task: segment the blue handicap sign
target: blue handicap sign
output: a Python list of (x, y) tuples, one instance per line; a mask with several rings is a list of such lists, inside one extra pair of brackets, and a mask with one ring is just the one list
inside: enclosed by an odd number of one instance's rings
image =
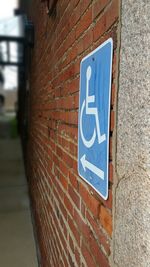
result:
[(110, 38), (88, 55), (81, 61), (80, 70), (80, 93), (79, 108), (78, 131), (78, 171), (80, 176), (89, 184), (106, 200), (108, 197), (108, 181), (109, 147), (109, 135), (110, 113), (111, 82), (112, 70), (112, 64), (113, 42), (111, 38)]

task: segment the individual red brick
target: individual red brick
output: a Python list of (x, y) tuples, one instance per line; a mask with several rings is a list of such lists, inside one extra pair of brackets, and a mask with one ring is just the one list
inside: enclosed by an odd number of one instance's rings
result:
[(74, 204), (75, 204), (78, 209), (80, 209), (80, 198), (76, 192), (74, 191), (76, 190), (73, 190), (72, 186), (69, 185), (68, 190), (69, 195), (71, 198)]
[(76, 28), (76, 39), (89, 27), (92, 22), (92, 9), (90, 8), (81, 19)]
[(87, 241), (89, 238), (90, 230), (88, 226), (83, 220), (79, 214), (75, 209), (74, 211), (74, 215), (73, 217), (78, 229), (79, 229), (80, 232), (85, 238)]
[(63, 149), (66, 149), (64, 150), (69, 151), (69, 141), (67, 139), (63, 138), (62, 139), (62, 145)]
[(75, 237), (76, 243), (77, 241), (78, 246), (80, 246), (80, 234), (77, 226), (75, 226), (74, 221), (71, 217), (68, 217), (68, 224), (71, 231), (72, 232), (74, 237)]
[(101, 230), (100, 226), (97, 221), (93, 218), (91, 216), (88, 211), (86, 214), (86, 218), (87, 218), (93, 230), (95, 235), (96, 235), (98, 239), (100, 244), (102, 245), (105, 250), (105, 251), (107, 254), (108, 256), (110, 253), (110, 246), (109, 242), (104, 234)]
[(73, 3), (73, 8), (74, 8), (79, 4), (80, 0), (76, 0), (72, 1)]
[(74, 78), (75, 76), (80, 74), (80, 66), (81, 58), (77, 58), (79, 59), (75, 61), (74, 70)]
[(61, 123), (58, 127), (58, 129), (57, 129), (60, 134), (65, 135), (65, 136), (70, 138), (74, 140), (74, 141), (77, 140), (78, 132), (78, 131), (77, 127), (74, 127), (70, 125), (68, 125)]
[(78, 55), (82, 54), (83, 50), (84, 52), (84, 48), (83, 37), (82, 40), (81, 38), (77, 44), (77, 51)]
[(64, 50), (65, 52), (69, 47), (70, 49), (70, 47), (74, 42), (76, 37), (76, 33), (75, 30), (72, 30), (68, 36), (67, 37), (65, 41), (64, 46), (65, 47)]
[(80, 5), (79, 5), (75, 8), (77, 9), (74, 9), (71, 16), (70, 15), (69, 24), (69, 29), (72, 30), (72, 29), (77, 23), (80, 18), (81, 14), (80, 13)]
[(97, 200), (89, 193), (85, 187), (86, 186), (83, 186), (80, 182), (80, 191), (79, 189), (80, 194), (83, 199), (85, 203), (88, 207), (94, 216), (97, 217), (99, 212), (99, 208), (100, 204), (98, 200)]
[(108, 15), (104, 14), (102, 15), (104, 16), (100, 17), (100, 18), (97, 22), (93, 30), (93, 37), (94, 41), (95, 41), (101, 37), (105, 31), (106, 29), (106, 16)]
[[(68, 57), (67, 55), (68, 60), (68, 64), (69, 63), (73, 61), (77, 58), (77, 49), (76, 45), (74, 46), (73, 46), (69, 53)], [(67, 65), (67, 64), (66, 63), (66, 65)]]
[(107, 232), (111, 237), (112, 233), (112, 217), (108, 211), (104, 206), (101, 206), (100, 212), (99, 214), (99, 218), (102, 225)]
[(106, 257), (101, 250), (99, 244), (98, 246), (97, 241), (93, 236), (92, 234), (90, 237), (90, 250), (93, 256), (97, 262), (98, 265), (101, 266), (105, 267), (109, 267), (109, 265), (108, 261)]
[(92, 44), (93, 42), (93, 28), (91, 28), (91, 29), (87, 31), (87, 32), (83, 38), (83, 42), (84, 50), (88, 49)]
[(70, 214), (72, 217), (73, 215), (73, 209), (74, 211), (73, 205), (65, 193), (64, 198), (64, 204), (67, 210)]
[(61, 148), (57, 146), (56, 148), (56, 152), (59, 157), (60, 157), (61, 159), (62, 155), (63, 152)]
[(91, 255), (89, 250), (87, 249), (86, 245), (82, 243), (82, 245), (81, 250), (84, 258), (88, 267), (95, 267), (96, 265), (95, 261), (93, 259), (92, 255)]
[(85, 0), (81, 2), (80, 3), (80, 14), (82, 17), (83, 14), (88, 8), (91, 3), (91, 0)]
[(72, 171), (70, 171), (69, 174), (69, 178), (70, 182), (72, 185), (74, 189), (78, 190), (78, 182), (76, 177)]
[(73, 166), (73, 159), (69, 154), (62, 150), (62, 157), (61, 157), (64, 162), (65, 162), (68, 167), (72, 168)]
[(111, 106), (113, 107), (115, 103), (115, 99), (116, 91), (115, 84), (112, 84), (111, 95)]
[(78, 149), (76, 144), (75, 144), (71, 142), (69, 144), (69, 150), (72, 155), (77, 157), (77, 149)]
[(59, 174), (59, 179), (61, 184), (66, 191), (68, 188), (68, 182), (66, 178), (61, 174)]
[[(61, 229), (58, 225), (57, 229), (59, 237), (61, 241), (63, 247), (67, 247), (67, 242), (63, 235), (61, 231)], [(59, 241), (58, 240), (58, 242), (59, 242)]]
[(109, 199), (105, 200), (104, 199), (100, 197), (100, 199), (104, 206), (111, 210), (112, 208), (112, 189), (109, 189), (108, 192), (108, 198)]
[(69, 172), (68, 168), (64, 162), (60, 160), (59, 162), (59, 166), (60, 170), (66, 178), (67, 179)]
[(66, 95), (72, 94), (79, 91), (79, 79), (78, 77), (70, 81), (68, 81), (68, 82), (65, 86), (61, 91), (61, 95), (65, 96)]
[(110, 118), (110, 131), (113, 131), (114, 130), (115, 120), (115, 116), (114, 111), (111, 111)]
[(80, 254), (78, 250), (77, 249), (76, 247), (75, 250), (75, 257), (77, 264), (77, 266), (80, 266)]
[(76, 112), (66, 112), (66, 116), (64, 120), (66, 122), (69, 124), (73, 124), (77, 125), (78, 123), (78, 113)]
[(77, 171), (78, 167), (78, 163), (76, 159), (73, 159), (73, 163), (72, 167), (76, 175), (78, 174)]
[[(106, 29), (107, 29), (118, 19), (119, 13), (119, 1), (117, 0), (112, 0), (112, 2), (109, 9), (106, 14), (107, 14), (106, 25)], [(109, 11), (109, 16), (108, 14)]]
[(115, 23), (118, 18), (119, 14), (119, 1), (117, 0), (113, 0), (109, 6), (109, 7), (105, 13), (100, 17), (96, 24), (94, 28), (94, 41), (95, 41), (107, 31), (113, 24), (114, 23)]
[(93, 13), (93, 21), (99, 14), (100, 16), (100, 14), (106, 6), (110, 1), (111, 0), (103, 0), (101, 1), (97, 0), (93, 5), (92, 9)]

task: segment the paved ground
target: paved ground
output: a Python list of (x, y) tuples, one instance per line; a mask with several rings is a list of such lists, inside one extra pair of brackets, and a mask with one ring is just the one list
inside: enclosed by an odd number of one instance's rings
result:
[(0, 266), (7, 267), (38, 267), (37, 261), (35, 245), (33, 234), (33, 230), (31, 221), (31, 217), (28, 194), (22, 159), (22, 156), (19, 138), (11, 139), (9, 132), (9, 122), (8, 117), (6, 120), (0, 116), (0, 183)]

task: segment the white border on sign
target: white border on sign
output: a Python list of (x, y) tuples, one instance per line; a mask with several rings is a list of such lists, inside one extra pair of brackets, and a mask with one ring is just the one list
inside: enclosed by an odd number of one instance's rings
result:
[[(78, 172), (80, 177), (89, 185), (105, 200), (109, 199), (108, 198), (108, 183), (109, 165), (109, 145), (110, 133), (109, 135), (110, 129), (110, 108), (111, 102), (110, 104), (111, 94), (111, 89), (112, 85), (111, 81), (112, 77), (112, 69), (113, 51), (113, 40), (114, 39), (110, 38), (107, 40), (94, 50), (82, 59), (80, 65), (80, 87), (81, 85), (81, 70), (82, 62), (96, 52), (106, 45), (108, 43), (112, 44), (111, 45), (111, 52), (110, 65), (110, 69), (109, 86), (109, 99), (108, 116), (108, 128), (107, 137), (108, 135), (107, 142), (107, 162), (108, 166), (107, 175), (106, 180), (107, 178), (107, 188), (106, 197), (105, 197), (90, 183), (80, 174), (79, 169), (79, 163), (78, 166)], [(78, 156), (79, 154), (79, 130), (80, 112), (80, 95), (81, 91), (79, 86), (79, 105), (78, 122)], [(80, 160), (78, 157), (78, 161)]]

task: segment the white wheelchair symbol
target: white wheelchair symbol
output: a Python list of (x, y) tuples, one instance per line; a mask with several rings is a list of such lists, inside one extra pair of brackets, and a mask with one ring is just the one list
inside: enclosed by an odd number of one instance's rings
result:
[[(80, 118), (80, 131), (82, 140), (85, 146), (88, 148), (92, 147), (95, 141), (97, 134), (98, 142), (99, 144), (105, 141), (106, 139), (106, 135), (104, 134), (101, 135), (100, 126), (99, 120), (98, 111), (96, 107), (89, 107), (90, 102), (91, 103), (95, 103), (95, 95), (89, 95), (89, 83), (91, 78), (92, 72), (91, 66), (88, 66), (86, 73), (86, 99), (83, 101), (81, 109)], [(96, 126), (93, 131), (93, 134), (90, 140), (86, 140), (85, 136), (84, 138), (82, 123), (83, 125), (83, 112), (85, 108), (85, 114), (88, 115), (93, 115), (95, 116), (95, 120)]]

